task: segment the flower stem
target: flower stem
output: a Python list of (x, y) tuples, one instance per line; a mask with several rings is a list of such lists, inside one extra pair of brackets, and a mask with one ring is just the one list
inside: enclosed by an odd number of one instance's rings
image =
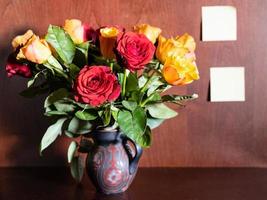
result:
[(125, 89), (126, 91), (126, 81), (127, 77), (126, 68), (124, 71), (123, 84), (122, 93), (122, 97), (126, 96), (125, 95), (125, 91), (126, 93)]
[(141, 90), (142, 94), (146, 89), (147, 87), (151, 80), (151, 79), (153, 76), (155, 72), (156, 71), (153, 71), (149, 78), (147, 80), (145, 84)]
[(111, 61), (110, 66), (111, 71), (113, 71), (113, 67), (114, 63), (112, 62)]

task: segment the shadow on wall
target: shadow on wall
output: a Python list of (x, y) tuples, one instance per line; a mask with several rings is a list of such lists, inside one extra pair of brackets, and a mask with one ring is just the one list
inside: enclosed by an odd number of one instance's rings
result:
[(27, 80), (21, 77), (16, 76), (9, 78), (6, 76), (5, 67), (7, 56), (12, 50), (11, 45), (11, 41), (14, 36), (20, 34), (24, 33), (26, 29), (15, 31), (15, 35), (8, 35), (2, 37), (5, 41), (1, 40), (2, 45), (0, 51), (0, 95), (1, 93), (0, 103), (0, 166), (38, 166), (64, 165), (67, 158), (63, 157), (59, 147), (60, 143), (57, 142), (51, 145), (45, 153), (43, 157), (39, 157), (39, 143), (48, 126), (48, 121), (43, 114), (43, 102), (45, 97), (41, 96), (33, 99), (27, 99), (19, 95), (19, 92), (26, 88)]

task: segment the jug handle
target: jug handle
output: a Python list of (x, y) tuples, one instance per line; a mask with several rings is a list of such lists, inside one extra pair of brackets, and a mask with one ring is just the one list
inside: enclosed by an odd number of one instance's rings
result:
[[(123, 144), (123, 145), (129, 158), (129, 171), (130, 175), (134, 173), (135, 172), (138, 165), (138, 163), (143, 151), (141, 147), (128, 137), (124, 135), (122, 135), (123, 137), (122, 136), (123, 142), (122, 140)], [(130, 141), (133, 145), (135, 149), (135, 155), (133, 156), (130, 149), (129, 148), (127, 144), (128, 141)]]

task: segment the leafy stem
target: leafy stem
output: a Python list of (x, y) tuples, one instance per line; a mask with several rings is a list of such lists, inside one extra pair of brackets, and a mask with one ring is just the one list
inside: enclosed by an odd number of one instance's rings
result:
[(126, 90), (126, 86), (127, 72), (125, 68), (124, 70), (123, 83), (122, 93), (122, 97), (126, 96), (125, 95)]
[(141, 90), (141, 93), (144, 93), (147, 88), (147, 87), (150, 83), (153, 76), (155, 72), (156, 71), (153, 71), (149, 78), (148, 78), (146, 82)]

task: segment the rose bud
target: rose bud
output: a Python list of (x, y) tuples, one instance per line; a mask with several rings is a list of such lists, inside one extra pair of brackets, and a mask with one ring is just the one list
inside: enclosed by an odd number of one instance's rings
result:
[(154, 44), (162, 31), (160, 28), (148, 25), (149, 24), (142, 24), (134, 26), (134, 32), (136, 32), (140, 34), (143, 34)]
[(105, 58), (112, 59), (116, 57), (114, 51), (114, 49), (118, 34), (123, 30), (118, 27), (104, 27), (99, 29), (99, 40), (101, 53)]
[(183, 85), (188, 84), (194, 81), (199, 79), (199, 73), (195, 62), (193, 62), (187, 59), (185, 59), (178, 57), (169, 57), (166, 61), (163, 68), (162, 73), (163, 76), (167, 83), (171, 84), (172, 85)]
[(78, 77), (76, 79), (74, 86), (74, 92), (75, 96), (74, 97), (76, 101), (88, 104), (95, 107), (103, 104), (108, 101), (115, 101), (119, 97), (121, 89), (116, 76), (112, 72), (109, 67), (105, 66), (85, 66), (79, 73)]
[(19, 52), (17, 55), (17, 59), (26, 59), (32, 62), (39, 64), (41, 64), (47, 61), (47, 60), (51, 55), (52, 54), (50, 48), (48, 44), (44, 39), (40, 39), (40, 38), (34, 35), (27, 41), (27, 42), (24, 46), (20, 48)]
[(182, 35), (184, 36), (173, 38), (167, 39), (162, 36), (159, 36), (158, 40), (158, 44), (156, 52), (156, 56), (158, 60), (159, 60), (164, 64), (167, 58), (174, 56), (177, 57), (184, 57), (191, 58), (191, 60), (195, 60), (195, 56), (194, 52), (196, 45), (194, 40), (193, 37), (187, 34)]
[(11, 55), (10, 55), (7, 61), (6, 68), (7, 75), (8, 77), (12, 77), (14, 75), (19, 75), (27, 78), (32, 77), (32, 73), (29, 66), (28, 65), (17, 62), (17, 60)]
[(141, 69), (143, 69), (145, 65), (149, 63), (152, 59), (154, 55), (155, 49), (155, 47), (151, 41), (147, 39), (146, 35), (130, 32), (118, 35), (116, 51), (119, 62), (120, 62), (128, 69), (132, 72)]
[(68, 20), (69, 19), (65, 20), (65, 23), (63, 27), (66, 32), (68, 33), (75, 44), (80, 44), (89, 40), (92, 40), (94, 43), (96, 40), (97, 33), (96, 35), (96, 33), (90, 26), (86, 24), (82, 24), (82, 23), (80, 20), (76, 19), (72, 19)]

